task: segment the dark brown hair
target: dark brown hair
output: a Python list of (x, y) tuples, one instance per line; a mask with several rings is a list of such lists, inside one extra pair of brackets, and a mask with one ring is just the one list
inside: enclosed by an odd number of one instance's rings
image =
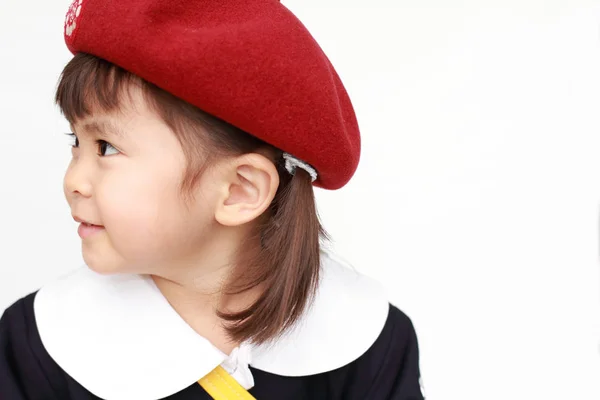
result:
[(216, 157), (257, 152), (271, 157), (279, 172), (280, 184), (272, 204), (256, 223), (253, 233), (241, 247), (232, 275), (224, 288), (224, 293), (241, 293), (257, 286), (263, 288), (258, 299), (245, 310), (231, 313), (218, 311), (232, 341), (248, 341), (259, 344), (274, 339), (295, 323), (309, 304), (315, 292), (319, 277), (320, 263), (320, 248), (328, 238), (320, 223), (316, 208), (311, 177), (303, 170), (298, 169), (294, 175), (289, 174), (282, 164), (282, 151), (176, 97), (153, 84), (107, 61), (89, 54), (79, 53), (65, 66), (58, 83), (55, 100), (64, 116), (72, 124), (98, 110), (105, 113), (120, 112), (124, 97), (132, 86), (139, 87), (149, 107), (158, 114), (178, 138), (186, 158), (187, 168), (181, 183), (181, 193), (188, 201), (201, 174)]

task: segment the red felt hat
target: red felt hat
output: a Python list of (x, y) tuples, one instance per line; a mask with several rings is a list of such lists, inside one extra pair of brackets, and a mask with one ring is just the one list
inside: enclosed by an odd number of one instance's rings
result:
[(338, 189), (347, 183), (357, 169), (360, 153), (360, 134), (354, 110), (346, 90), (329, 60), (307, 29), (290, 11), (277, 0), (74, 0), (67, 14), (65, 24), (65, 41), (71, 53), (85, 52), (114, 63), (178, 97), (219, 118), (312, 165), (317, 171), (318, 177), (314, 185), (328, 189)]

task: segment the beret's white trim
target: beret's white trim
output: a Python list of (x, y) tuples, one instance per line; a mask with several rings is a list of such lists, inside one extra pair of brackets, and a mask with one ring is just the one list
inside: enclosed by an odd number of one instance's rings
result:
[(152, 400), (169, 396), (193, 384), (221, 363), (247, 389), (254, 384), (248, 365), (281, 376), (301, 376), (317, 374), (339, 368), (357, 359), (375, 342), (387, 320), (389, 305), (380, 285), (346, 266), (326, 253), (322, 253), (322, 275), (314, 302), (291, 331), (273, 343), (257, 347), (244, 344), (228, 357), (188, 326), (163, 297), (151, 278), (137, 275), (100, 275), (84, 267), (40, 289), (34, 300), (35, 317), (42, 342), (51, 357), (72, 377), (96, 396), (113, 400)]
[(315, 169), (307, 163), (299, 159), (288, 153), (283, 153), (283, 157), (285, 161), (285, 167), (288, 172), (294, 176), (296, 168), (300, 168), (304, 170), (310, 174), (313, 183), (317, 178), (317, 173)]

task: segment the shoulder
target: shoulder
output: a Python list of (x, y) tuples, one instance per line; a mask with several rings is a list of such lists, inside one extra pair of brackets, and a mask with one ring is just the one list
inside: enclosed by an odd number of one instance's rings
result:
[(422, 400), (419, 384), (420, 375), (417, 337), (412, 321), (404, 312), (390, 303), (381, 283), (357, 271), (334, 254), (324, 253), (322, 259), (322, 274), (317, 295), (311, 306), (293, 330), (266, 349), (258, 349), (253, 355), (253, 367), (268, 373), (290, 377), (328, 376), (334, 384), (329, 388), (340, 395), (332, 394), (332, 398), (381, 400), (396, 399)]
[(336, 372), (345, 376), (345, 380), (351, 386), (350, 390), (357, 398), (368, 398), (374, 400), (394, 399), (411, 400), (423, 400), (419, 362), (419, 350), (416, 332), (412, 321), (405, 313), (390, 303), (388, 317), (380, 334), (369, 350), (355, 361)]
[(381, 333), (369, 350), (358, 361), (359, 363), (365, 360), (372, 360), (377, 359), (385, 362), (380, 364), (382, 368), (385, 366), (395, 368), (402, 368), (404, 373), (406, 373), (405, 367), (418, 367), (417, 359), (418, 351), (418, 342), (415, 328), (410, 317), (394, 305), (390, 304), (388, 317)]
[(3, 313), (0, 319), (0, 329), (2, 340), (6, 341), (10, 340), (10, 344), (19, 345), (22, 347), (36, 341), (37, 331), (34, 314), (33, 305), (37, 292), (33, 292), (24, 297), (19, 299), (7, 308)]
[(41, 342), (34, 315), (34, 299), (38, 292), (33, 292), (15, 302), (4, 311), (0, 320), (0, 385), (3, 389), (3, 393), (11, 393), (11, 399), (23, 399), (36, 398), (53, 399), (61, 393), (65, 376), (59, 368), (53, 361), (45, 350)]
[(390, 303), (384, 287), (381, 283), (359, 272), (339, 257), (325, 252), (322, 256), (322, 272), (317, 294), (313, 302), (293, 330), (267, 347), (257, 349), (253, 354), (253, 367), (260, 371), (257, 389), (266, 384), (265, 376), (274, 381), (282, 377), (298, 377), (310, 388), (309, 392), (327, 393), (327, 398), (350, 400), (366, 399), (375, 400), (423, 400), (420, 385), (419, 356), (416, 332), (410, 317), (398, 307)]
[(382, 331), (374, 345), (370, 350), (372, 350), (376, 347), (384, 347), (389, 350), (392, 349), (403, 352), (406, 350), (410, 350), (410, 346), (416, 345), (416, 332), (411, 318), (400, 309), (393, 304), (389, 304), (389, 313), (384, 327)]

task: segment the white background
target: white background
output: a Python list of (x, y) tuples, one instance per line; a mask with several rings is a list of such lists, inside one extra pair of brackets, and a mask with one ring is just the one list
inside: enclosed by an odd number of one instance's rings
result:
[[(422, 373), (428, 399), (475, 400), (487, 399), (600, 400), (600, 277), (598, 260), (600, 181), (600, 2), (580, 0), (546, 1), (513, 1), (285, 0), (285, 4), (304, 22), (326, 51), (347, 86), (358, 114), (363, 140), (362, 164), (353, 181), (341, 191), (318, 193), (322, 218), (336, 241), (334, 249), (358, 269), (384, 282), (392, 302), (412, 317), (420, 340)], [(0, 310), (55, 276), (81, 265), (80, 240), (62, 192), (62, 177), (70, 156), (67, 124), (52, 104), (58, 75), (71, 57), (62, 39), (63, 20), (70, 0), (1, 0), (0, 7), (0, 133), (3, 145), (0, 160)]]

